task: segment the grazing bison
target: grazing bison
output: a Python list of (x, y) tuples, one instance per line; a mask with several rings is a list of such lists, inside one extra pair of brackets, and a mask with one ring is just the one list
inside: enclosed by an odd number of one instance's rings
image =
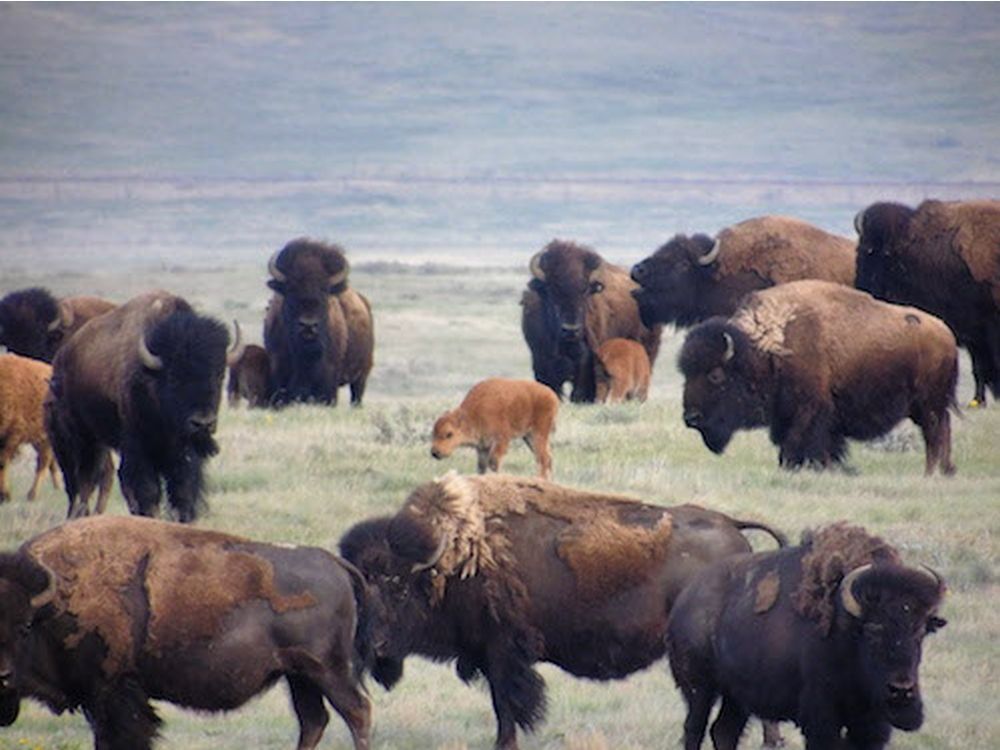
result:
[(670, 323), (680, 327), (688, 327), (717, 315), (730, 316), (747, 293), (786, 282), (804, 279), (817, 279), (854, 286), (855, 244), (848, 239), (830, 234), (798, 219), (775, 216), (766, 216), (746, 220), (723, 230), (713, 239), (703, 234), (675, 236), (649, 257), (633, 266), (630, 277), (641, 286), (633, 292), (645, 324)]
[(944, 202), (929, 199), (913, 209), (895, 203), (876, 203), (861, 211), (854, 221), (860, 238), (857, 250), (857, 286), (880, 298), (921, 308), (939, 317), (952, 328), (960, 345), (969, 350), (975, 381), (975, 397), (971, 406), (985, 405), (987, 386), (995, 398), (1000, 396), (1000, 201)]
[(340, 542), (341, 553), (359, 568), (381, 597), (385, 613), (384, 636), (375, 651), (373, 677), (388, 688), (401, 678), (405, 656), (415, 653), (440, 661), (455, 661), (459, 678), (467, 682), (480, 675), (488, 681), (497, 722), (497, 748), (516, 749), (516, 727), (529, 730), (544, 718), (544, 681), (532, 665), (547, 660), (576, 676), (605, 680), (625, 677), (663, 657), (667, 615), (686, 581), (712, 561), (751, 551), (740, 529), (762, 527), (783, 543), (783, 538), (769, 528), (691, 505), (667, 508), (644, 504), (625, 497), (584, 492), (538, 480), (501, 475), (461, 477), (453, 473), (418, 487), (395, 516), (373, 519), (352, 527)]
[(944, 584), (933, 571), (903, 566), (895, 549), (857, 527), (835, 524), (805, 538), (801, 546), (723, 560), (698, 573), (674, 603), (666, 639), (671, 669), (689, 709), (684, 728), (685, 750), (699, 750), (712, 706), (721, 695), (723, 704), (710, 732), (716, 750), (735, 750), (749, 714), (774, 721), (793, 720), (802, 730), (808, 750), (845, 747), (877, 750), (886, 746), (893, 727), (912, 732), (922, 725), (923, 714), (918, 672), (924, 636), (946, 624), (936, 613), (944, 594)]
[(236, 341), (227, 357), (228, 372), (227, 391), (229, 407), (237, 407), (241, 399), (246, 400), (249, 408), (261, 408), (269, 405), (271, 396), (270, 375), (270, 362), (266, 351), (263, 347), (253, 344), (242, 344), (241, 339), (241, 331), (238, 322), (234, 320), (234, 328)]
[(637, 305), (631, 294), (635, 286), (624, 269), (608, 263), (590, 248), (561, 240), (554, 240), (533, 256), (529, 264), (532, 277), (522, 299), (522, 330), (531, 353), (535, 379), (551, 388), (561, 397), (563, 385), (568, 379), (572, 383), (571, 401), (592, 403), (596, 394), (593, 353), (604, 341), (613, 338), (633, 339), (643, 345), (652, 367), (659, 349), (662, 326), (646, 326), (640, 319)]
[(50, 395), (46, 403), (46, 424), (63, 476), (71, 518), (86, 514), (90, 495), (110, 461), (109, 450), (118, 451), (121, 460), (118, 472), (122, 491), (132, 513), (149, 516), (157, 512), (161, 497), (161, 479), (165, 482), (168, 499), (179, 521), (193, 521), (203, 504), (203, 463), (218, 451), (214, 436), (226, 362), (228, 334), (222, 323), (196, 314), (184, 299), (159, 290), (136, 297), (115, 310), (91, 321), (61, 348), (54, 361)]
[(604, 342), (595, 353), (596, 402), (619, 403), (627, 400), (636, 399), (643, 403), (647, 398), (651, 374), (649, 360), (643, 347), (636, 342), (628, 339), (615, 338)]
[(115, 304), (99, 298), (88, 296), (70, 296), (57, 301), (48, 290), (35, 287), (10, 293), (0, 301), (0, 343), (13, 353), (51, 363), (58, 348), (88, 320), (116, 308)]
[(44, 426), (43, 405), (51, 375), (51, 366), (43, 362), (14, 354), (0, 355), (0, 503), (10, 500), (11, 494), (6, 471), (23, 444), (31, 444), (37, 453), (35, 477), (27, 494), (27, 500), (34, 500), (46, 470), (51, 474), (53, 485), (58, 487), (55, 463), (51, 446)]
[(958, 370), (955, 336), (939, 319), (914, 308), (886, 304), (852, 288), (823, 281), (797, 281), (750, 294), (730, 319), (715, 318), (698, 325), (689, 332), (678, 359), (684, 377), (684, 422), (699, 431), (708, 449), (722, 454), (736, 430), (769, 426), (771, 441), (780, 448), (779, 463), (789, 469), (805, 464), (821, 469), (842, 461), (846, 453), (846, 438), (869, 440), (884, 434), (907, 416), (921, 428), (926, 446), (926, 472), (953, 473), (949, 408), (953, 407)]
[(432, 429), (432, 456), (437, 459), (447, 458), (458, 447), (467, 445), (476, 447), (478, 458), (478, 473), (483, 474), (488, 469), (498, 471), (512, 439), (522, 438), (535, 455), (540, 475), (546, 479), (550, 477), (552, 460), (549, 445), (550, 435), (553, 431), (560, 401), (550, 389), (532, 381), (491, 378), (476, 384), (468, 393), (460, 405), (438, 418)]
[(54, 712), (82, 709), (100, 750), (149, 750), (161, 722), (149, 701), (154, 698), (200, 711), (224, 711), (239, 707), (284, 676), (300, 726), (299, 750), (316, 748), (328, 721), (324, 697), (347, 723), (357, 749), (369, 748), (370, 705), (358, 678), (365, 664), (366, 600), (364, 580), (352, 566), (319, 548), (268, 545), (216, 532), (150, 519), (105, 516), (68, 522), (27, 541), (17, 552), (0, 557), (0, 726), (15, 722), (22, 698), (34, 698)]
[(271, 278), (267, 284), (275, 293), (268, 307), (264, 327), (264, 345), (270, 359), (275, 405), (295, 401), (336, 404), (338, 387), (350, 385), (352, 405), (361, 405), (367, 379), (372, 368), (374, 343), (373, 320), (368, 300), (348, 286), (349, 265), (340, 246), (300, 238), (290, 242), (270, 259), (268, 267)]

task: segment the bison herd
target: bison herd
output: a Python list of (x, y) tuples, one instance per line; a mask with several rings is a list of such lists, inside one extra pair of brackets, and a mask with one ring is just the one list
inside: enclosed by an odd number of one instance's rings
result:
[[(794, 547), (774, 527), (690, 505), (667, 507), (553, 484), (550, 439), (567, 382), (572, 402), (645, 400), (665, 323), (689, 329), (679, 353), (685, 425), (698, 431), (709, 450), (722, 454), (737, 430), (767, 427), (782, 468), (830, 468), (844, 463), (848, 440), (872, 440), (909, 417), (924, 434), (926, 473), (953, 474), (950, 418), (957, 407), (958, 345), (969, 350), (975, 382), (974, 407), (1000, 392), (1000, 202), (925, 202), (916, 208), (878, 202), (857, 214), (857, 244), (784, 216), (749, 219), (711, 237), (678, 235), (629, 270), (609, 263), (590, 247), (555, 239), (531, 258), (520, 318), (536, 381), (487, 378), (434, 424), (431, 454), (442, 459), (463, 444), (477, 449), (479, 476), (448, 475), (416, 487), (396, 514), (357, 523), (341, 537), (339, 555), (315, 548), (274, 545), (192, 527), (205, 505), (204, 466), (219, 449), (214, 437), (227, 369), (229, 402), (274, 409), (295, 401), (335, 405), (342, 385), (360, 406), (374, 359), (372, 305), (350, 285), (350, 267), (342, 247), (306, 239), (292, 240), (266, 262), (271, 299), (263, 316), (263, 347), (247, 343), (176, 295), (154, 290), (118, 305), (91, 297), (56, 298), (39, 288), (11, 292), (0, 305), (0, 455), (0, 503), (11, 498), (4, 470), (22, 443), (33, 445), (39, 457), (29, 500), (57, 462), (68, 501), (67, 521), (0, 555), (0, 726), (15, 722), (22, 699), (33, 698), (57, 713), (82, 709), (100, 750), (149, 749), (160, 725), (152, 699), (204, 711), (232, 710), (284, 678), (300, 727), (299, 750), (318, 746), (332, 707), (348, 725), (355, 748), (369, 748), (373, 721), (364, 675), (391, 689), (411, 654), (453, 663), (461, 680), (484, 679), (493, 702), (499, 749), (511, 750), (545, 715), (545, 683), (534, 664), (547, 661), (576, 676), (600, 680), (624, 678), (665, 656), (687, 706), (684, 748), (700, 748), (715, 703), (722, 703), (709, 731), (716, 750), (736, 748), (751, 715), (763, 720), (765, 744), (780, 744), (779, 721), (796, 722), (809, 748), (884, 748), (894, 728), (915, 731), (923, 722), (919, 669), (923, 637), (940, 628), (945, 583), (932, 569), (907, 564), (893, 545), (846, 521), (806, 532)], [(497, 474), (511, 440), (521, 438), (535, 454), (540, 479)], [(134, 516), (159, 516), (164, 492), (170, 521), (101, 515), (114, 482), (115, 454), (121, 493)], [(754, 553), (745, 534), (757, 530), (769, 536), (774, 550)]]

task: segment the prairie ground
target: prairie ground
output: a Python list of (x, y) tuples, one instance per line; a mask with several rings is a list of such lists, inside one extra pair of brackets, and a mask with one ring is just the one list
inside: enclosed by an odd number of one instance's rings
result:
[[(954, 420), (955, 478), (923, 477), (923, 440), (909, 422), (881, 441), (851, 445), (850, 472), (779, 471), (776, 452), (763, 431), (738, 434), (724, 456), (713, 456), (681, 421), (681, 381), (674, 361), (684, 334), (667, 330), (656, 366), (650, 400), (645, 405), (599, 406), (562, 405), (553, 445), (555, 481), (582, 488), (620, 492), (657, 504), (698, 503), (741, 517), (765, 520), (797, 539), (801, 530), (845, 518), (897, 544), (909, 561), (931, 564), (948, 580), (949, 592), (943, 612), (950, 624), (926, 642), (922, 676), (928, 719), (919, 734), (894, 734), (893, 748), (1000, 748), (998, 527), (1000, 523), (1000, 406), (965, 411)], [(439, 463), (429, 456), (429, 432), (436, 415), (456, 404), (471, 385), (486, 376), (531, 377), (530, 360), (521, 335), (519, 299), (527, 275), (523, 269), (360, 264), (351, 282), (371, 299), (376, 317), (376, 362), (363, 408), (349, 409), (345, 390), (338, 408), (296, 406), (277, 412), (222, 408), (219, 433), (221, 453), (209, 463), (210, 508), (201, 525), (264, 540), (335, 547), (342, 533), (355, 521), (396, 510), (413, 487), (448, 470), (474, 471), (475, 453), (467, 450)], [(540, 667), (548, 685), (548, 720), (522, 743), (523, 748), (581, 750), (671, 748), (679, 746), (684, 710), (664, 661), (626, 680), (604, 684), (574, 679), (549, 666)], [(370, 683), (375, 710), (375, 747), (384, 749), (437, 748), (451, 750), (491, 748), (495, 728), (487, 691), (462, 685), (449, 667), (411, 658), (401, 683), (391, 694)], [(187, 297), (201, 310), (228, 322), (238, 318), (248, 339), (258, 341), (267, 294), (263, 260), (259, 264), (200, 269), (165, 266), (157, 271), (109, 268), (69, 276), (53, 272), (5, 273), (1, 292), (41, 283), (57, 294), (92, 292), (120, 301), (152, 287), (163, 287)], [(283, 686), (278, 686), (237, 712), (206, 717), (159, 704), (165, 723), (160, 748), (291, 748), (298, 733)], [(63, 520), (66, 498), (48, 483), (33, 504), (24, 501), (35, 457), (25, 447), (11, 476), (16, 500), (0, 507), (0, 546), (8, 549)], [(54, 717), (35, 703), (26, 703), (17, 724), (0, 732), (0, 748), (77, 749), (92, 745), (83, 716)], [(515, 445), (503, 466), (510, 473), (532, 474), (535, 465), (526, 447)], [(333, 717), (322, 747), (349, 747), (347, 728)], [(965, 354), (958, 401), (967, 403), (973, 386)], [(791, 749), (803, 746), (791, 725), (784, 728)], [(759, 726), (751, 725), (744, 744), (759, 745)], [(109, 512), (127, 512), (116, 488)]]

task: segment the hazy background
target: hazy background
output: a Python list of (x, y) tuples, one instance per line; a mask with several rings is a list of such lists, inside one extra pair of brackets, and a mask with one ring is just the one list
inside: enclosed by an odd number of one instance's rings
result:
[(96, 262), (203, 265), (258, 264), (292, 236), (307, 234), (343, 243), (353, 259), (445, 260), (466, 263), (519, 263), (556, 235), (589, 243), (613, 259), (632, 263), (678, 231), (710, 231), (769, 211), (796, 215), (849, 236), (855, 211), (876, 199), (1000, 197), (1000, 3), (699, 4), (458, 4), (25, 3), (0, 5), (0, 271), (29, 272), (41, 261), (47, 269), (83, 270)]

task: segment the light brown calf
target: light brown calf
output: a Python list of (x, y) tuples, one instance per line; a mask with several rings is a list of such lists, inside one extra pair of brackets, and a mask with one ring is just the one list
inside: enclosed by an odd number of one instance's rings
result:
[(34, 500), (43, 475), (48, 469), (55, 487), (59, 487), (53, 453), (44, 425), (43, 404), (51, 375), (51, 366), (44, 362), (9, 353), (0, 355), (0, 502), (6, 502), (11, 498), (6, 469), (24, 443), (31, 444), (35, 449), (37, 456), (35, 477), (27, 496), (28, 500)]
[(438, 460), (447, 457), (458, 447), (468, 445), (476, 448), (478, 455), (478, 472), (483, 475), (488, 468), (497, 471), (512, 439), (521, 437), (534, 453), (539, 469), (539, 476), (550, 478), (552, 461), (549, 446), (549, 437), (554, 428), (560, 400), (551, 389), (534, 381), (491, 378), (476, 384), (468, 393), (459, 407), (444, 414), (436, 422), (433, 429), (431, 455)]
[(650, 363), (643, 346), (632, 340), (620, 338), (614, 338), (603, 343), (595, 353), (596, 401), (600, 403), (608, 402), (613, 403), (634, 399), (644, 402), (647, 397), (651, 373)]

